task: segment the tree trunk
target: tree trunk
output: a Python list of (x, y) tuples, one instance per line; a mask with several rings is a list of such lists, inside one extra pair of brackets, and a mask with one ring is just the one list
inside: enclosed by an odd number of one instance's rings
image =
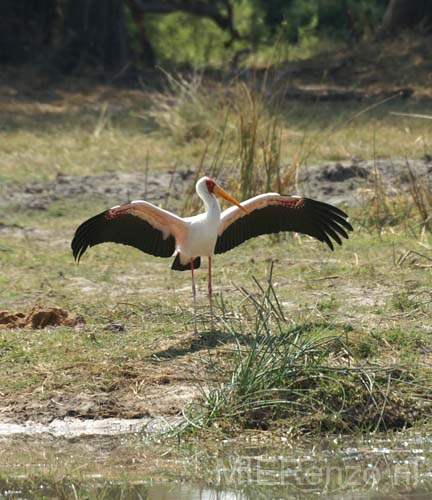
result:
[(0, 64), (21, 64), (44, 55), (47, 49), (51, 48), (54, 28), (56, 17), (56, 0), (39, 0), (37, 3), (32, 0), (0, 0)]
[(138, 32), (138, 41), (141, 49), (140, 56), (140, 61), (147, 67), (154, 67), (156, 64), (156, 56), (152, 45), (147, 35), (145, 24), (145, 18), (144, 14), (141, 9), (137, 7), (136, 3), (132, 0), (127, 0), (127, 4), (129, 8), (132, 18), (137, 28)]
[(394, 35), (402, 30), (415, 28), (420, 25), (429, 30), (432, 28), (432, 2), (429, 0), (390, 0), (382, 22), (381, 33), (387, 35)]
[(64, 22), (63, 44), (57, 59), (58, 65), (63, 72), (70, 73), (84, 67), (88, 67), (111, 73), (118, 73), (127, 70), (131, 65), (131, 54), (128, 46), (124, 20), (123, 0), (67, 0)]

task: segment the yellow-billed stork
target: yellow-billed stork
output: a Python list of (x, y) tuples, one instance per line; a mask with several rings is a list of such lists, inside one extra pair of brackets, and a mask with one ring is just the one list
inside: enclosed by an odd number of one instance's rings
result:
[[(326, 243), (330, 249), (334, 249), (332, 239), (341, 246), (341, 237), (348, 238), (348, 231), (352, 231), (352, 226), (347, 220), (347, 214), (335, 206), (300, 196), (287, 196), (276, 193), (267, 193), (256, 196), (240, 203), (227, 193), (210, 177), (203, 177), (196, 183), (196, 192), (206, 206), (207, 212), (195, 216), (182, 218), (170, 212), (145, 201), (139, 200), (114, 207), (88, 219), (78, 227), (71, 244), (74, 258), (78, 261), (89, 247), (106, 242), (114, 242), (132, 246), (146, 253), (160, 257), (175, 257), (171, 268), (178, 271), (191, 270), (194, 308), (194, 329), (196, 334), (196, 294), (194, 270), (200, 267), (202, 256), (208, 256), (208, 291), (210, 306), (210, 313), (212, 318), (212, 297), (211, 264), (213, 255), (225, 252), (258, 235), (290, 231), (306, 234)], [(222, 212), (216, 194), (235, 205)]]

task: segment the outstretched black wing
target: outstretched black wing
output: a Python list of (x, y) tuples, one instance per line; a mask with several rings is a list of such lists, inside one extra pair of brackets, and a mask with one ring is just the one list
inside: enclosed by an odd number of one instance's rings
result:
[[(164, 257), (171, 257), (175, 250), (175, 238), (169, 230), (165, 235), (163, 230), (157, 228), (153, 218), (139, 208), (140, 203), (130, 203), (103, 212), (87, 220), (78, 227), (73, 238), (71, 246), (75, 260), (79, 261), (87, 248), (105, 242), (113, 242), (132, 246), (144, 252), (155, 256)], [(152, 205), (153, 209), (162, 210)]]
[(220, 234), (216, 242), (215, 253), (223, 253), (239, 245), (249, 239), (264, 234), (270, 234), (285, 231), (292, 231), (309, 235), (327, 244), (332, 251), (334, 248), (332, 239), (340, 245), (342, 244), (341, 237), (348, 238), (347, 231), (353, 231), (352, 225), (347, 221), (347, 214), (336, 207), (322, 202), (306, 198), (294, 196), (286, 196), (270, 193), (251, 198), (241, 204), (251, 212), (247, 215), (237, 207), (232, 207), (222, 212)]

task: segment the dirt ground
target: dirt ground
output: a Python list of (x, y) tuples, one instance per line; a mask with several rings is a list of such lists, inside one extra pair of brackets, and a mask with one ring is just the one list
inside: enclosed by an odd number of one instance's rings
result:
[(96, 419), (115, 417), (129, 419), (147, 417), (172, 417), (180, 415), (184, 407), (200, 394), (200, 387), (204, 380), (201, 376), (203, 368), (203, 354), (227, 341), (227, 335), (207, 332), (196, 338), (191, 334), (171, 337), (167, 340), (159, 338), (152, 341), (153, 355), (142, 362), (127, 361), (120, 367), (112, 366), (116, 379), (107, 392), (74, 392), (72, 388), (47, 391), (47, 397), (43, 396), (44, 389), (42, 384), (35, 398), (28, 393), (16, 394), (8, 394), (0, 393), (0, 419), (4, 422), (13, 422), (22, 423), (30, 421), (46, 424), (55, 419), (70, 417)]
[[(169, 206), (181, 210), (181, 200), (193, 184), (195, 177), (194, 171), (188, 168), (180, 169), (173, 171), (153, 171), (149, 173), (138, 172), (130, 173), (109, 173), (90, 176), (69, 176), (61, 173), (48, 182), (36, 182), (23, 185), (6, 185), (0, 199), (0, 206), (12, 205), (17, 209), (25, 209), (46, 210), (51, 203), (58, 200), (72, 200), (82, 196), (92, 196), (105, 201), (107, 207), (139, 199), (144, 199), (156, 204)], [(359, 205), (369, 193), (376, 190), (377, 186), (390, 196), (408, 192), (414, 181), (420, 186), (429, 186), (432, 190), (432, 156), (426, 156), (418, 159), (394, 158), (373, 160), (355, 159), (348, 161), (327, 162), (302, 166), (297, 177), (297, 186), (293, 186), (291, 192), (286, 194), (299, 194), (336, 204)], [(230, 169), (221, 169), (221, 182), (229, 183), (228, 177)], [(2, 223), (0, 218), (0, 230), (8, 230)], [(20, 229), (11, 227), (11, 231)]]

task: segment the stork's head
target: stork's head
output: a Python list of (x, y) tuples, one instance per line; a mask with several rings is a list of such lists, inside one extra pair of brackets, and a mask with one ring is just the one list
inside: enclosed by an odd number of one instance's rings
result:
[(207, 176), (204, 176), (199, 179), (196, 184), (196, 191), (199, 196), (204, 196), (209, 194), (214, 195), (214, 191), (217, 184), (215, 180)]
[(205, 181), (205, 184), (207, 189), (210, 194), (214, 194), (214, 190), (217, 185), (216, 181), (213, 179), (208, 177), (204, 177)]
[(240, 204), (237, 200), (230, 195), (219, 186), (215, 180), (206, 176), (199, 179), (196, 185), (196, 192), (203, 200), (209, 196), (219, 196), (223, 198), (233, 204), (237, 206), (246, 213), (249, 213), (247, 209)]

